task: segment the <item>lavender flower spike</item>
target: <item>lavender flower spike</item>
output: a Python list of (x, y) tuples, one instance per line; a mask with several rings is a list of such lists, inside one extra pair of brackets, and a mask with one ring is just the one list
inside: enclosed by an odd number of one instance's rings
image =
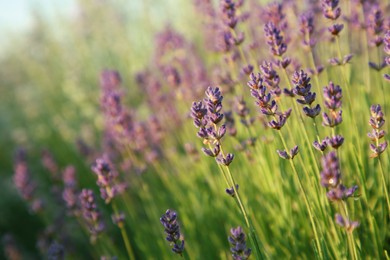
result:
[(83, 189), (80, 194), (79, 197), (82, 214), (84, 219), (91, 234), (91, 241), (95, 241), (98, 235), (104, 230), (105, 226), (101, 219), (101, 215), (97, 208), (94, 195), (92, 190), (87, 189)]
[(388, 144), (387, 140), (381, 143), (378, 141), (383, 138), (386, 133), (384, 130), (381, 130), (385, 123), (384, 116), (381, 106), (379, 104), (377, 105), (372, 105), (370, 109), (371, 115), (369, 122), (369, 123), (373, 130), (369, 133), (368, 132), (368, 136), (373, 142), (370, 146), (372, 153), (369, 157), (373, 158), (377, 157), (384, 152), (388, 145)]
[(267, 39), (267, 43), (269, 46), (271, 52), (274, 56), (278, 56), (280, 57), (287, 51), (287, 47), (286, 42), (285, 44), (282, 34), (281, 36), (281, 31), (277, 28), (273, 22), (269, 22), (265, 25), (264, 29), (265, 35)]
[(322, 159), (322, 167), (323, 169), (321, 173), (321, 185), (327, 188), (330, 188), (335, 187), (339, 184), (341, 175), (341, 172), (338, 158), (335, 152), (333, 151), (325, 155)]
[(172, 251), (175, 253), (182, 255), (182, 254), (184, 250), (184, 240), (185, 239), (181, 238), (179, 225), (177, 221), (177, 214), (175, 211), (168, 209), (165, 214), (164, 213), (160, 219), (161, 224), (165, 227), (164, 228), (166, 236), (166, 240), (169, 242), (172, 247)]
[(233, 259), (238, 260), (244, 260), (248, 259), (251, 254), (251, 249), (247, 247), (246, 242), (246, 238), (245, 234), (240, 226), (236, 227), (238, 228), (233, 228), (230, 230), (231, 236), (228, 237), (228, 241), (233, 246), (229, 249), (231, 250)]

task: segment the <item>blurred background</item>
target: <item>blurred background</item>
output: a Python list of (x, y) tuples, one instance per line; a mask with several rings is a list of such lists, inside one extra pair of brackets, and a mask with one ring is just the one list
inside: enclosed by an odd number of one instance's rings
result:
[[(45, 225), (43, 218), (30, 212), (12, 184), (13, 160), (17, 147), (24, 147), (29, 155), (29, 167), (34, 179), (39, 182), (42, 194), (50, 189), (52, 184), (44, 167), (39, 163), (42, 151), (47, 150), (54, 154), (58, 165), (62, 168), (69, 164), (74, 164), (79, 172), (80, 186), (94, 182), (94, 178), (90, 172), (90, 162), (85, 162), (81, 159), (77, 150), (77, 140), (81, 139), (92, 147), (99, 148), (102, 129), (102, 118), (99, 105), (99, 73), (106, 68), (119, 70), (127, 88), (127, 100), (134, 107), (143, 102), (138, 98), (139, 89), (134, 86), (135, 73), (149, 64), (153, 49), (154, 34), (163, 28), (168, 24), (184, 34), (188, 34), (192, 19), (191, 2), (170, 0), (137, 0), (133, 1), (87, 0), (16, 0), (0, 2), (0, 177), (0, 238), (2, 242), (0, 248), (0, 259), (4, 258), (3, 245), (9, 242), (8, 234), (12, 231), (12, 238), (19, 246), (19, 250), (33, 258), (39, 257), (36, 245), (37, 234)], [(196, 37), (196, 33), (191, 33), (191, 37)]]

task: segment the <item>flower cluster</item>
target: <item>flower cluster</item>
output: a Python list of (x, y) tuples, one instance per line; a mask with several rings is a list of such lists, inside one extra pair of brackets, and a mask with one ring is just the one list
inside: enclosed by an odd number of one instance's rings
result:
[(172, 247), (172, 251), (178, 254), (182, 255), (182, 254), (184, 250), (184, 245), (185, 243), (183, 238), (181, 238), (180, 229), (179, 225), (177, 221), (177, 215), (175, 211), (168, 209), (162, 216), (160, 219), (161, 224), (164, 226), (164, 230), (166, 235), (166, 239), (170, 244)]
[(238, 260), (244, 260), (249, 258), (251, 254), (251, 249), (247, 247), (246, 242), (246, 238), (245, 234), (240, 226), (236, 227), (238, 228), (233, 228), (230, 230), (231, 236), (228, 237), (228, 240), (232, 247), (229, 249), (231, 250), (233, 259)]
[(113, 170), (106, 158), (102, 157), (97, 159), (95, 163), (92, 165), (92, 169), (97, 176), (97, 184), (100, 188), (100, 192), (101, 196), (105, 201), (106, 203), (110, 203), (113, 198), (118, 194), (121, 194), (128, 186), (124, 183), (117, 183), (118, 173), (117, 171)]
[[(349, 197), (353, 197), (359, 186), (355, 185), (350, 188), (344, 186), (341, 181), (341, 172), (340, 167), (339, 160), (336, 154), (337, 153), (333, 151), (322, 157), (321, 185), (328, 189), (327, 196), (330, 201), (334, 202), (347, 200)], [(344, 220), (344, 222), (339, 221), (341, 218), (336, 218), (337, 223), (349, 230), (350, 226), (347, 224), (348, 220)], [(342, 222), (346, 225), (341, 225)]]
[(301, 33), (303, 37), (302, 43), (304, 46), (313, 47), (316, 43), (315, 39), (311, 38), (314, 32), (314, 15), (312, 12), (309, 12), (302, 14), (299, 18), (300, 33)]
[[(390, 30), (388, 30), (385, 35), (383, 39), (384, 45), (384, 49), (387, 55), (385, 58), (385, 62), (387, 66), (390, 66)], [(390, 81), (390, 76), (389, 74), (385, 74), (384, 76), (386, 80)]]
[[(339, 0), (322, 0), (321, 3), (324, 17), (333, 21), (335, 21), (339, 18), (341, 14), (341, 10), (338, 6), (339, 2)], [(344, 27), (344, 25), (342, 24), (333, 24), (332, 26), (328, 27), (329, 33), (330, 31), (332, 35), (337, 36), (338, 36), (341, 31)]]
[(279, 86), (280, 80), (280, 78), (278, 74), (273, 68), (273, 66), (271, 62), (264, 61), (262, 65), (260, 65), (260, 70), (262, 77), (264, 85), (270, 90), (271, 94), (276, 96), (280, 96), (281, 92), (281, 90)]
[(297, 100), (298, 104), (304, 105), (303, 111), (307, 117), (315, 118), (320, 112), (321, 108), (319, 104), (312, 108), (312, 104), (315, 100), (316, 96), (316, 93), (309, 92), (311, 91), (310, 77), (302, 70), (299, 71), (295, 71), (292, 78), (292, 82), (294, 85), (293, 92), (296, 96), (300, 96), (303, 98)]
[(96, 204), (94, 195), (92, 190), (88, 189), (83, 189), (80, 194), (79, 196), (81, 212), (85, 222), (86, 223), (91, 234), (91, 241), (95, 241), (98, 235), (104, 230), (105, 226), (105, 225), (101, 218), (101, 214), (98, 209)]
[(338, 125), (342, 122), (342, 112), (341, 107), (342, 103), (341, 98), (342, 100), (342, 91), (339, 85), (335, 85), (332, 81), (330, 81), (328, 86), (325, 86), (323, 91), (324, 97), (324, 104), (330, 111), (330, 113), (328, 114), (324, 112), (322, 115), (323, 117), (323, 125), (326, 126), (330, 127), (334, 127)]
[(284, 126), (287, 120), (293, 110), (289, 109), (283, 113), (278, 111), (278, 106), (275, 100), (271, 98), (271, 93), (267, 93), (267, 89), (264, 84), (264, 80), (259, 72), (256, 76), (253, 72), (250, 76), (250, 80), (247, 84), (250, 88), (251, 94), (255, 99), (255, 104), (259, 107), (262, 114), (267, 116), (271, 116), (275, 118), (268, 122), (268, 126), (274, 129), (279, 130)]
[(377, 105), (372, 105), (370, 109), (371, 115), (369, 122), (370, 126), (372, 127), (372, 131), (368, 133), (368, 137), (370, 138), (373, 143), (369, 145), (372, 152), (373, 153), (369, 156), (372, 158), (378, 157), (384, 152), (388, 145), (387, 141), (382, 142), (384, 143), (379, 143), (379, 140), (383, 138), (386, 133), (384, 130), (381, 130), (385, 122), (384, 117), (381, 106), (379, 104)]
[(224, 116), (222, 112), (222, 101), (223, 97), (218, 87), (208, 87), (205, 93), (206, 97), (203, 101), (197, 102), (193, 102), (191, 110), (191, 115), (194, 120), (194, 124), (199, 130), (197, 136), (203, 139), (203, 143), (209, 146), (209, 148), (202, 148), (203, 152), (207, 155), (216, 158), (217, 162), (227, 166), (231, 163), (234, 157), (233, 154), (227, 154), (225, 157), (221, 152), (221, 138), (225, 135), (226, 131), (226, 125), (223, 123), (219, 128), (218, 125), (222, 120)]
[(322, 162), (321, 183), (322, 186), (329, 189), (327, 196), (331, 201), (337, 201), (344, 200), (352, 196), (358, 187), (354, 186), (348, 189), (341, 183), (341, 172), (340, 167), (339, 160), (335, 152), (333, 151), (322, 157)]
[(268, 22), (264, 27), (264, 29), (265, 35), (267, 39), (267, 43), (270, 49), (271, 53), (275, 56), (281, 57), (287, 50), (287, 46), (281, 33), (280, 29), (272, 22)]

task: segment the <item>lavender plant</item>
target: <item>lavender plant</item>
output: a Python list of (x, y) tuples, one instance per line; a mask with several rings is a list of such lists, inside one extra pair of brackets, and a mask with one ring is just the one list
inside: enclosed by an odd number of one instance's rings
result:
[[(76, 14), (63, 26), (51, 26), (36, 14), (36, 23), (25, 37), (3, 37), (14, 41), (0, 57), (0, 75), (4, 86), (0, 100), (0, 142), (5, 149), (0, 155), (2, 166), (0, 177), (0, 238), (4, 245), (0, 258), (141, 259), (169, 259), (173, 258), (206, 259), (387, 259), (389, 254), (389, 196), (388, 123), (385, 119), (388, 110), (390, 35), (389, 4), (385, 1), (277, 1), (271, 2), (236, 0), (196, 0), (180, 3), (143, 1), (142, 6), (124, 3), (100, 5), (87, 0), (76, 2)], [(17, 150), (13, 166), (9, 162), (11, 147), (25, 147), (30, 152), (28, 161), (25, 150)], [(161, 223), (174, 255), (168, 249), (162, 235)], [(194, 124), (199, 138), (195, 141)], [(167, 27), (161, 14), (169, 20)]]

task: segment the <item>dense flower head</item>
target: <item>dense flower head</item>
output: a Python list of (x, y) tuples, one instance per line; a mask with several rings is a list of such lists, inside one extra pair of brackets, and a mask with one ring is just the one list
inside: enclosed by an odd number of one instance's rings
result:
[(94, 195), (92, 190), (88, 189), (83, 189), (80, 194), (79, 196), (80, 206), (82, 213), (82, 215), (89, 230), (91, 234), (91, 240), (96, 240), (97, 236), (103, 231), (105, 227), (104, 223), (101, 218), (101, 214), (98, 209), (96, 204)]
[(339, 184), (341, 175), (339, 160), (335, 152), (333, 151), (326, 155), (322, 158), (322, 162), (321, 181), (321, 185), (327, 188), (330, 188), (335, 187)]
[(175, 211), (168, 209), (162, 216), (160, 219), (161, 224), (164, 226), (164, 230), (166, 235), (166, 239), (170, 244), (172, 247), (172, 251), (176, 253), (181, 255), (183, 253), (184, 249), (184, 239), (181, 238), (180, 229), (179, 225), (177, 221), (177, 214)]
[(313, 12), (307, 12), (299, 16), (299, 21), (300, 31), (303, 37), (303, 38), (302, 42), (304, 46), (309, 46), (311, 47), (315, 45), (316, 41), (313, 39), (311, 37), (314, 31), (314, 16)]
[(265, 26), (264, 29), (265, 35), (267, 39), (267, 43), (269, 46), (271, 53), (276, 56), (282, 56), (287, 50), (287, 46), (281, 33), (280, 29), (272, 22), (268, 22)]
[(328, 86), (325, 86), (323, 90), (324, 96), (324, 104), (330, 111), (330, 113), (323, 113), (323, 125), (326, 126), (332, 127), (336, 126), (342, 122), (342, 112), (341, 108), (342, 102), (342, 91), (339, 85), (335, 85), (332, 81), (330, 81)]
[[(316, 98), (316, 93), (310, 92), (311, 88), (310, 78), (307, 73), (302, 70), (298, 70), (300, 71), (295, 71), (292, 77), (293, 88), (292, 91), (292, 97), (298, 96), (302, 97), (296, 100), (299, 104), (304, 105), (303, 110), (304, 114), (309, 117), (314, 118), (319, 114), (321, 110), (321, 106), (318, 104), (312, 108), (312, 104)], [(285, 94), (289, 92), (288, 90), (285, 90)]]
[(283, 29), (287, 28), (287, 23), (285, 20), (286, 16), (283, 10), (283, 3), (273, 2), (272, 2), (263, 8), (262, 16), (261, 14), (262, 21), (271, 22), (277, 26), (278, 26)]
[(339, 18), (341, 14), (341, 10), (339, 6), (338, 8), (339, 0), (322, 0), (321, 2), (323, 13), (324, 16), (328, 19), (335, 20)]
[(370, 39), (370, 43), (375, 46), (379, 46), (383, 43), (383, 39), (382, 35), (384, 28), (384, 21), (383, 14), (379, 6), (374, 4), (368, 16), (367, 27), (369, 33)]
[(259, 72), (256, 76), (253, 72), (250, 76), (250, 80), (247, 84), (250, 88), (251, 94), (255, 99), (255, 101), (256, 105), (260, 108), (261, 112), (266, 115), (275, 115), (278, 109), (278, 107), (275, 100), (272, 99), (271, 94), (272, 93), (266, 93), (267, 89), (265, 85), (264, 86), (264, 81), (262, 77)]
[(340, 167), (339, 160), (336, 154), (337, 153), (333, 151), (322, 157), (322, 164), (321, 181), (321, 185), (328, 189), (327, 196), (329, 200), (334, 202), (337, 201), (342, 201), (354, 196), (354, 194), (357, 190), (359, 186), (355, 185), (350, 188), (345, 187), (341, 182), (341, 172)]
[(224, 23), (229, 27), (233, 29), (234, 29), (238, 21), (238, 19), (236, 16), (236, 7), (235, 3), (231, 0), (222, 0), (221, 3), (221, 10), (223, 17)]
[(117, 183), (118, 172), (113, 169), (105, 156), (100, 158), (96, 159), (95, 163), (92, 165), (92, 169), (97, 177), (97, 184), (100, 188), (101, 197), (105, 200), (106, 203), (110, 203), (113, 198), (118, 194), (122, 193), (126, 188), (126, 184), (122, 183)]
[(271, 93), (276, 96), (280, 96), (281, 92), (281, 90), (279, 86), (280, 80), (280, 78), (278, 74), (274, 68), (271, 62), (264, 61), (260, 66), (261, 76), (262, 74), (262, 79), (266, 87), (269, 88)]
[(197, 135), (204, 140), (204, 144), (209, 144), (209, 148), (202, 148), (202, 151), (208, 156), (217, 158), (221, 151), (220, 147), (221, 145), (220, 141), (227, 132), (227, 128), (225, 124), (218, 127), (218, 125), (222, 120), (224, 116), (222, 109), (222, 101), (223, 97), (218, 87), (208, 87), (205, 93), (206, 97), (203, 101), (197, 102), (193, 102), (191, 109), (191, 117), (193, 118), (195, 127), (199, 128)]
[(385, 123), (384, 114), (382, 110), (382, 107), (378, 104), (376, 105), (372, 105), (370, 109), (371, 115), (369, 122), (369, 123), (373, 130), (372, 131), (368, 133), (368, 137), (372, 140), (373, 144), (370, 144), (370, 149), (373, 153), (369, 157), (373, 158), (377, 157), (385, 151), (388, 145), (388, 144), (387, 140), (381, 143), (378, 141), (381, 139), (385, 136), (386, 132), (383, 130), (381, 130)]
[(233, 259), (238, 260), (244, 260), (249, 258), (251, 254), (251, 249), (247, 247), (246, 242), (246, 238), (245, 234), (240, 226), (236, 227), (238, 228), (233, 228), (230, 230), (231, 236), (228, 237), (228, 240), (232, 247), (229, 249), (231, 250)]

